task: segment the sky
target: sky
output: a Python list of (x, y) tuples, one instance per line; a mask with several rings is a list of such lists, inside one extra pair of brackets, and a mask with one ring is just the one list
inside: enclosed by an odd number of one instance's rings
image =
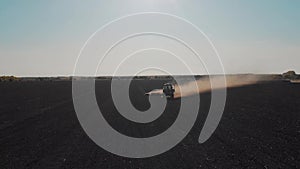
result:
[[(225, 72), (229, 74), (244, 73), (282, 73), (289, 70), (294, 70), (300, 74), (300, 1), (294, 0), (251, 0), (220, 0), (216, 1), (206, 0), (118, 0), (97, 1), (61, 0), (44, 1), (32, 0), (26, 1), (2, 0), (0, 4), (0, 75), (29, 76), (72, 76), (78, 53), (89, 37), (102, 26), (117, 18), (135, 13), (146, 12), (163, 12), (181, 17), (191, 22), (203, 31), (215, 45), (223, 64)], [(138, 64), (138, 62), (131, 62), (122, 71), (123, 75), (131, 75), (130, 71), (125, 71)], [(104, 71), (98, 71), (96, 75), (112, 75), (104, 67)], [(152, 58), (149, 53), (139, 57)], [(180, 72), (180, 66), (173, 63), (169, 66), (176, 66)], [(179, 56), (184, 60), (189, 60), (187, 56)], [(195, 74), (206, 74), (200, 71)]]

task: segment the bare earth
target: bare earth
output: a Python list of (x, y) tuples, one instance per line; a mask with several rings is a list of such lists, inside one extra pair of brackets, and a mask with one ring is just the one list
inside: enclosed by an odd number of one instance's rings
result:
[[(11, 169), (34, 168), (40, 169), (55, 168), (70, 168), (74, 169), (93, 168), (161, 168), (265, 168), (300, 168), (300, 84), (280, 81), (276, 82), (251, 85), (244, 87), (229, 89), (226, 106), (221, 122), (212, 137), (202, 145), (197, 142), (198, 138), (209, 108), (210, 98), (210, 93), (201, 93), (201, 106), (196, 123), (185, 139), (171, 150), (158, 156), (144, 159), (133, 159), (116, 156), (97, 146), (83, 131), (77, 119), (72, 102), (71, 81), (40, 81), (25, 81), (21, 82), (0, 82), (0, 169)], [(164, 114), (156, 120), (147, 124), (138, 124), (127, 120), (119, 114), (113, 104), (110, 94), (110, 80), (98, 80), (96, 92), (100, 108), (108, 122), (118, 131), (129, 136), (140, 137), (146, 137), (156, 135), (166, 130), (173, 123), (176, 118), (180, 100), (169, 101)], [(131, 100), (137, 109), (146, 110), (150, 106), (143, 90), (134, 90), (142, 87), (146, 91), (161, 87), (166, 80), (136, 80), (132, 82), (130, 93)]]

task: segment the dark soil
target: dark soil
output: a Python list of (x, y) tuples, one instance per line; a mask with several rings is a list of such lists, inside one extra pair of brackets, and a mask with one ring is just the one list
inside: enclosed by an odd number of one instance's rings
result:
[[(294, 84), (280, 81), (236, 88), (228, 90), (226, 106), (222, 119), (217, 129), (210, 139), (202, 144), (198, 144), (198, 138), (209, 109), (210, 99), (210, 93), (201, 94), (201, 106), (196, 123), (185, 139), (171, 150), (157, 156), (144, 159), (133, 159), (121, 157), (110, 153), (97, 146), (85, 133), (78, 122), (73, 106), (72, 97), (72, 81), (24, 81), (20, 82), (0, 82), (0, 169), (9, 169), (36, 168), (38, 169), (57, 168), (87, 169), (92, 168), (117, 168), (157, 168), (161, 169), (168, 168), (265, 168), (273, 169), (278, 168), (300, 168), (300, 84)], [(118, 113), (112, 102), (110, 94), (110, 80), (98, 80), (96, 84), (97, 99), (102, 100), (99, 105), (106, 119), (115, 129), (124, 134), (136, 137), (147, 137), (161, 133), (171, 126), (177, 115), (168, 110), (177, 110), (180, 105), (178, 100), (169, 101), (164, 114), (153, 122), (145, 124), (139, 124), (128, 121)], [(166, 80), (134, 80), (131, 86), (130, 97), (135, 107), (140, 110), (146, 110), (150, 106), (148, 101), (143, 92), (160, 87)]]

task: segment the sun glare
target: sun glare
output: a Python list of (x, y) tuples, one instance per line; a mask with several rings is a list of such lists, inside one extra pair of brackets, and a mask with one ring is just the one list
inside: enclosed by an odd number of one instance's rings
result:
[(144, 2), (148, 3), (146, 4), (157, 5), (176, 5), (177, 4), (176, 1), (178, 0), (144, 0)]

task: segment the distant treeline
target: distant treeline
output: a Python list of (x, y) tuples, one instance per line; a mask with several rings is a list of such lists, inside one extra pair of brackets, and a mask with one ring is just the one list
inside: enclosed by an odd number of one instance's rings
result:
[[(5, 76), (0, 76), (0, 82), (24, 81), (68, 81), (73, 79), (75, 80), (79, 80), (90, 79), (94, 78), (97, 80), (103, 80), (118, 79), (122, 80), (131, 79), (137, 79), (135, 80), (144, 79), (157, 79), (157, 80), (161, 79), (170, 80), (174, 80), (175, 77), (178, 78), (182, 79), (187, 78), (192, 76), (190, 75), (176, 75), (172, 76), (166, 75), (156, 75), (154, 76), (133, 76), (135, 77), (129, 76), (109, 76), (89, 77), (78, 76), (74, 77), (70, 76), (62, 77), (25, 77)], [(300, 80), (300, 75), (297, 75), (295, 71), (288, 71), (288, 72), (281, 74), (253, 74), (256, 76), (260, 76), (263, 78), (275, 80)], [(197, 79), (204, 77), (206, 77), (209, 75), (195, 75), (194, 77)], [(248, 74), (242, 74), (236, 75), (232, 74), (232, 75), (237, 76), (243, 76)], [(229, 74), (225, 76), (232, 76)], [(217, 75), (212, 75), (215, 76), (219, 76)]]
[(20, 80), (16, 77), (12, 76), (1, 76), (0, 78), (0, 82), (7, 82), (5, 81), (9, 82), (13, 81), (17, 81)]
[(286, 79), (295, 80), (299, 80), (300, 78), (300, 76), (295, 73), (297, 72), (293, 71), (289, 71), (287, 72), (282, 74), (282, 77)]

